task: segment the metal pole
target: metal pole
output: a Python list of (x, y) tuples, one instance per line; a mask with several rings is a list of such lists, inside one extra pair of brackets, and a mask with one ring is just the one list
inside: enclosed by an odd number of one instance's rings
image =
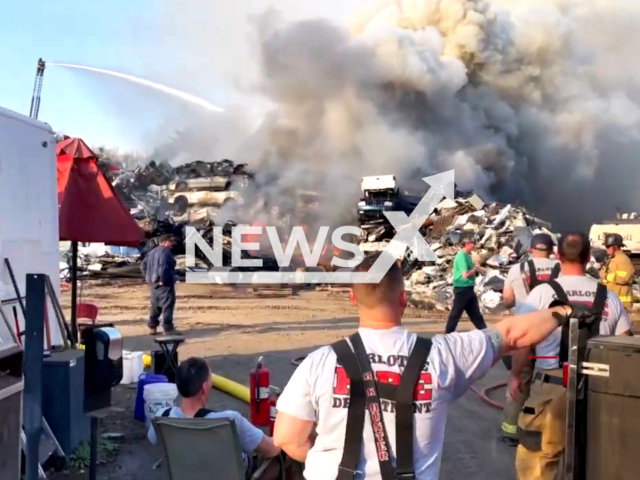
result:
[(91, 415), (90, 418), (90, 451), (89, 474), (89, 480), (97, 480), (97, 471), (98, 449), (98, 420), (97, 416)]
[(569, 326), (568, 371), (568, 382), (566, 394), (567, 398), (566, 435), (565, 439), (564, 462), (564, 471), (563, 480), (574, 480), (575, 476), (575, 443), (576, 439), (575, 430), (577, 393), (579, 368), (578, 362), (579, 328), (579, 320), (571, 318)]
[(26, 319), (26, 308), (24, 304), (12, 266), (11, 262), (8, 258), (4, 258), (4, 262), (10, 277), (11, 282), (17, 297), (19, 305), (21, 309), (24, 318)]
[(76, 312), (77, 308), (77, 281), (78, 247), (78, 241), (72, 241), (71, 246), (71, 331), (74, 345), (78, 340), (78, 329)]
[(72, 348), (76, 348), (76, 342), (74, 339), (69, 326), (66, 321), (63, 310), (52, 284), (50, 277), (47, 274), (46, 284), (48, 293), (55, 311), (58, 322), (61, 329), (61, 333), (65, 344), (65, 348), (67, 348), (67, 343), (71, 342), (70, 343)]
[(26, 470), (25, 480), (39, 480), (39, 449), (42, 432), (42, 385), (44, 326), (44, 310), (46, 306), (45, 280), (46, 276), (42, 274), (26, 274), (26, 298), (25, 337), (24, 370), (25, 383), (24, 394), (23, 421), (26, 440), (25, 462)]

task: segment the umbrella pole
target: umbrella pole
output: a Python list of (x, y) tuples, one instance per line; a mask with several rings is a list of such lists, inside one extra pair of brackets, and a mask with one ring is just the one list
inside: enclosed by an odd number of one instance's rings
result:
[(71, 331), (74, 342), (78, 342), (77, 308), (77, 281), (78, 247), (78, 241), (72, 241), (71, 246), (71, 318)]

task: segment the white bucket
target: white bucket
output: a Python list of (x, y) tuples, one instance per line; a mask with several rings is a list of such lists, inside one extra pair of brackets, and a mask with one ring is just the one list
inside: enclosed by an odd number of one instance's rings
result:
[(172, 383), (154, 383), (154, 384), (145, 385), (143, 394), (145, 415), (147, 424), (148, 426), (151, 420), (163, 411), (171, 407), (176, 406), (178, 397), (178, 391), (176, 385)]
[(120, 384), (128, 384), (137, 383), (139, 376), (144, 372), (143, 357), (143, 352), (135, 352), (123, 351), (123, 378)]

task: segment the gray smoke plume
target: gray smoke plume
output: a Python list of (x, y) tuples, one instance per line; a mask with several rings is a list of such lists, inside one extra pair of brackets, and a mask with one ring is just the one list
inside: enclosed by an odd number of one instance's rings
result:
[(457, 184), (463, 189), (474, 189), (485, 198), (520, 203), (541, 217), (551, 220), (557, 229), (587, 227), (590, 222), (613, 216), (617, 207), (628, 210), (638, 209), (640, 176), (636, 175), (640, 148), (640, 73), (633, 67), (639, 40), (640, 3), (632, 0), (465, 0), (382, 0), (365, 3), (346, 24), (326, 19), (287, 20), (273, 8), (251, 19), (257, 58), (248, 69), (238, 64), (243, 89), (264, 96), (273, 104), (260, 125), (237, 152), (241, 159), (286, 175), (269, 186), (275, 190), (288, 184), (322, 178), (335, 210), (354, 209), (359, 178), (364, 175), (394, 174), (407, 181), (455, 167)]

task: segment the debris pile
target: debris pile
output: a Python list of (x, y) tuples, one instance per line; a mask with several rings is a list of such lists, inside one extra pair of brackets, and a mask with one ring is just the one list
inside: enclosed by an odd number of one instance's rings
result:
[[(456, 192), (456, 200), (443, 199), (419, 230), (437, 256), (437, 260), (432, 262), (419, 262), (409, 248), (401, 253), (410, 303), (417, 307), (429, 310), (449, 310), (453, 298), (452, 275), (452, 262), (459, 249), (462, 236), (472, 234), (476, 241), (476, 249), (472, 254), (473, 261), (485, 269), (485, 273), (477, 276), (475, 288), (483, 311), (496, 314), (504, 312), (501, 294), (509, 268), (526, 257), (532, 236), (536, 233), (545, 232), (553, 236), (550, 224), (529, 214), (524, 207), (494, 203), (487, 204), (477, 195), (471, 192)], [(380, 251), (387, 247), (388, 240), (379, 241), (380, 237), (387, 239), (394, 230), (387, 222), (381, 220), (375, 228), (367, 225), (367, 238), (360, 246), (364, 252)]]
[(227, 159), (215, 162), (196, 161), (174, 167), (165, 162), (158, 163), (153, 160), (143, 166), (127, 169), (122, 165), (107, 159), (101, 159), (98, 164), (101, 170), (112, 184), (117, 194), (137, 220), (144, 221), (152, 217), (164, 219), (173, 218), (179, 221), (206, 223), (216, 214), (220, 207), (229, 203), (242, 203), (242, 191), (255, 176), (249, 171), (246, 164), (237, 164)]
[[(171, 234), (179, 240), (173, 252), (177, 259), (179, 276), (186, 271), (184, 242), (186, 226), (194, 226), (209, 246), (213, 243), (213, 226), (223, 225), (223, 265), (231, 266), (231, 229), (237, 224), (227, 218), (255, 225), (261, 224), (260, 215), (270, 209), (269, 223), (283, 228), (282, 241), (288, 242), (286, 233), (296, 224), (315, 225), (322, 218), (319, 193), (297, 189), (281, 193), (287, 202), (270, 202), (268, 198), (252, 198), (247, 188), (254, 177), (244, 164), (234, 164), (230, 159), (217, 162), (195, 161), (175, 168), (165, 163), (151, 162), (145, 166), (129, 170), (105, 161), (100, 163), (101, 168), (140, 225), (147, 233), (137, 252), (108, 250), (98, 252), (80, 251), (80, 266), (90, 275), (139, 276), (139, 263), (164, 234)], [(498, 314), (506, 312), (502, 300), (502, 292), (509, 268), (527, 258), (530, 243), (534, 234), (543, 232), (555, 237), (551, 230), (551, 224), (532, 215), (522, 206), (486, 202), (473, 192), (463, 192), (455, 188), (454, 200), (443, 198), (419, 230), (437, 257), (435, 261), (419, 262), (410, 248), (402, 247), (397, 256), (402, 262), (410, 304), (425, 310), (448, 311), (453, 298), (452, 262), (461, 245), (463, 235), (473, 235), (477, 244), (471, 259), (484, 270), (476, 276), (475, 289), (482, 309), (485, 313)], [(357, 218), (362, 231), (359, 244), (364, 253), (385, 250), (396, 232), (384, 214), (388, 211), (403, 211), (409, 216), (421, 199), (421, 195), (412, 195), (398, 188), (394, 175), (361, 178), (362, 196), (350, 218)], [(587, 273), (598, 278), (598, 270), (607, 253), (594, 249)], [(243, 250), (244, 258), (262, 258), (262, 270), (278, 271), (279, 267), (273, 255), (254, 256)], [(201, 250), (196, 247), (197, 270), (210, 270), (212, 266)], [(322, 252), (322, 258), (341, 252), (327, 243)], [(232, 215), (218, 216), (220, 206), (239, 206), (231, 210)], [(61, 263), (61, 276), (66, 276), (67, 262)], [(328, 261), (322, 267), (333, 268)], [(640, 294), (640, 287), (635, 287), (634, 293)]]
[[(138, 248), (109, 246), (102, 243), (91, 243), (78, 245), (78, 274), (80, 278), (88, 276), (96, 278), (137, 278), (141, 276), (139, 264), (140, 253)], [(60, 277), (61, 281), (70, 281), (71, 249), (71, 242), (61, 241), (59, 245), (59, 260)]]

